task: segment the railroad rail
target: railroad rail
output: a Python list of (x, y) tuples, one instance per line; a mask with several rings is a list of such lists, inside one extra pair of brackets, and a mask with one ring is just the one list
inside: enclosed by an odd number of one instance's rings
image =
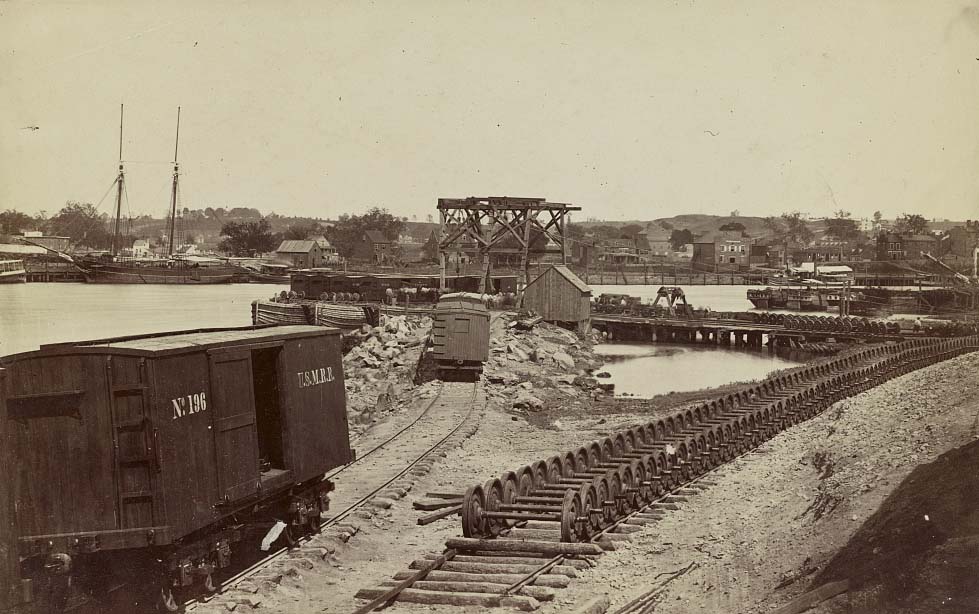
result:
[(330, 527), (339, 525), (359, 508), (378, 495), (400, 483), (411, 481), (427, 472), (428, 466), (439, 456), (442, 449), (454, 446), (475, 432), (479, 415), (485, 402), (479, 382), (473, 383), (445, 382), (440, 390), (411, 422), (353, 461), (330, 472), (329, 477), (335, 478), (387, 446), (428, 418), (435, 424), (443, 424), (448, 418), (445, 412), (431, 411), (441, 407), (449, 410), (464, 408), (463, 417), (433, 443), (408, 462), (397, 463), (399, 470), (392, 475), (367, 486), (366, 492), (356, 494), (356, 499), (329, 518), (320, 522), (315, 533), (293, 539), (286, 539), (287, 545), (281, 547), (234, 575), (221, 581), (210, 595), (196, 596), (183, 601), (184, 610), (192, 610), (197, 606), (225, 596), (242, 582), (267, 570), (286, 555), (304, 547), (315, 547), (320, 539), (319, 533)]
[[(462, 537), (446, 540), (446, 551), (415, 562), (385, 585), (360, 591), (357, 596), (369, 602), (355, 611), (362, 614), (397, 600), (417, 603), (491, 607), (503, 605), (529, 610), (554, 597), (554, 589), (566, 586), (579, 570), (594, 565), (594, 557), (660, 517), (694, 491), (691, 486), (738, 457), (744, 456), (783, 430), (819, 414), (838, 401), (925, 366), (979, 349), (979, 335), (943, 340), (913, 340), (870, 347), (816, 366), (798, 368), (659, 420), (637, 425), (594, 442), (538, 461), (468, 488), (462, 498)], [(640, 602), (635, 609), (645, 611), (645, 604)]]

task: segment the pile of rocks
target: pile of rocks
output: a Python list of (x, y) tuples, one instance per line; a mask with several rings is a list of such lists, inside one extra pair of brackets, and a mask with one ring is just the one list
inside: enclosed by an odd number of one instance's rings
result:
[(378, 326), (372, 327), (365, 325), (355, 335), (356, 344), (344, 355), (343, 364), (347, 397), (347, 409), (351, 435), (359, 434), (385, 413), (397, 410), (403, 403), (407, 394), (418, 392), (413, 383), (414, 371), (431, 329), (431, 319), (425, 316), (382, 316)]
[(407, 315), (391, 316), (382, 316), (379, 325), (373, 328), (365, 324), (356, 335), (359, 341), (344, 357), (344, 367), (367, 368), (379, 368), (390, 363), (394, 366), (401, 366), (405, 364), (405, 353), (407, 349), (423, 345), (429, 334), (431, 327), (431, 319), (427, 317), (409, 319)]
[(602, 394), (597, 382), (590, 373), (601, 364), (591, 353), (592, 337), (582, 338), (572, 332), (548, 323), (538, 323), (528, 331), (514, 325), (515, 320), (503, 327), (502, 333), (492, 336), (490, 343), (490, 356), (484, 367), (484, 376), (489, 394), (507, 406), (529, 412), (540, 411), (548, 402), (560, 402)]

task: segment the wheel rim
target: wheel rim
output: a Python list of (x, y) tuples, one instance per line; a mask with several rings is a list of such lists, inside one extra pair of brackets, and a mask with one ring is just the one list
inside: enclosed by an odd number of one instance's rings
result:
[(483, 526), (484, 519), (482, 514), (484, 510), (485, 499), (482, 485), (470, 486), (464, 495), (462, 510), (462, 520), (464, 537), (483, 537), (485, 533)]

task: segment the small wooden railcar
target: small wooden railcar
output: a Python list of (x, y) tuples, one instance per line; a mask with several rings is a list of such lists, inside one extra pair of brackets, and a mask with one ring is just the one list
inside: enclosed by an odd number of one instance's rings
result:
[(481, 371), (484, 362), (488, 359), (490, 327), (490, 315), (479, 294), (466, 293), (444, 294), (440, 299), (433, 316), (432, 333), (433, 354), (441, 374), (469, 371), (477, 373)]
[(0, 578), (7, 585), (29, 580), (36, 599), (56, 608), (95, 598), (128, 581), (158, 578), (163, 604), (173, 607), (171, 588), (209, 582), (211, 572), (229, 564), (231, 548), (251, 528), (263, 528), (282, 520), (293, 530), (317, 530), (332, 487), (324, 473), (353, 459), (348, 436), (339, 330), (315, 326), (283, 326), (203, 330), (50, 345), (33, 352), (0, 358), (0, 408), (5, 404), (7, 441), (14, 460), (5, 476), (14, 492), (21, 578)]

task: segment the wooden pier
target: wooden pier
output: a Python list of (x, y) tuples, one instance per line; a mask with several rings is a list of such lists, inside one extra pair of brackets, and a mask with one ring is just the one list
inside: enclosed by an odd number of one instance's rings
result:
[(78, 268), (69, 263), (59, 261), (55, 262), (44, 260), (30, 260), (25, 263), (26, 273), (26, 278), (28, 282), (83, 282), (84, 278)]
[(850, 331), (802, 330), (775, 324), (756, 323), (733, 319), (683, 319), (655, 318), (610, 314), (593, 314), (591, 320), (592, 328), (605, 332), (610, 340), (619, 340), (708, 344), (748, 348), (777, 347), (797, 347), (805, 343), (823, 342), (829, 339), (839, 342), (876, 342), (897, 341), (907, 339), (908, 335)]

